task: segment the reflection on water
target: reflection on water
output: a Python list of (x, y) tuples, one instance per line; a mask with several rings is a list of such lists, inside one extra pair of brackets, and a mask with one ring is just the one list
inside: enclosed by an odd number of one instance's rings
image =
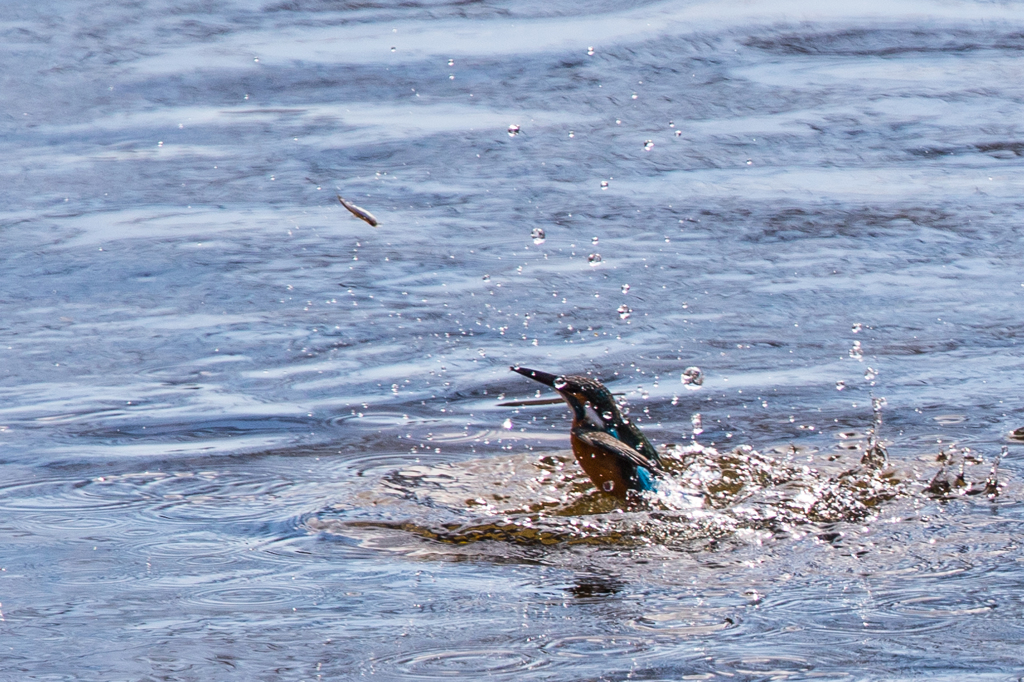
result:
[[(819, 4), (499, 1), (354, 3), (307, 0), (211, 3), (9, 2), (0, 17), (5, 157), (0, 203), (4, 286), (0, 293), (0, 625), (11, 679), (413, 679), (481, 675), (502, 679), (1008, 678), (1019, 668), (1021, 531), (1018, 394), (1021, 278), (1020, 14), (1014, 3)], [(658, 494), (627, 508), (596, 492), (566, 450), (569, 412), (507, 371), (517, 364), (597, 376), (631, 405), (632, 417), (665, 451), (671, 474)], [(378, 219), (375, 229), (338, 203), (338, 194)], [(871, 423), (884, 395), (886, 424)]]

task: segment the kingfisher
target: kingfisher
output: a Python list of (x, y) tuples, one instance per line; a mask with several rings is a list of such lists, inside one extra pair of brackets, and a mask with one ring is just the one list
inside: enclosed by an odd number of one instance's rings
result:
[(656, 490), (657, 475), (663, 471), (657, 451), (638, 427), (622, 414), (611, 393), (601, 382), (590, 377), (578, 375), (557, 375), (513, 365), (511, 370), (551, 387), (557, 391), (573, 412), (570, 440), (575, 457), (597, 488), (606, 492), (623, 501), (639, 492)]

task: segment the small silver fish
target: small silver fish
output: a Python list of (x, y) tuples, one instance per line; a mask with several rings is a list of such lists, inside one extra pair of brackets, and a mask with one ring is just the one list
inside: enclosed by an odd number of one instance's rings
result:
[(377, 219), (368, 211), (349, 202), (339, 195), (337, 195), (340, 202), (343, 206), (355, 216), (363, 220), (372, 226), (377, 227), (378, 223)]

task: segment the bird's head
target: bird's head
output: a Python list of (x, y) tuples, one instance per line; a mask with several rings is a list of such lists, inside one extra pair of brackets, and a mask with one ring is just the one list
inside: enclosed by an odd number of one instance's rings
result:
[(574, 412), (574, 422), (588, 424), (599, 429), (607, 429), (622, 422), (623, 418), (611, 392), (599, 381), (590, 377), (579, 375), (555, 375), (541, 371), (513, 365), (512, 370), (553, 388), (558, 392)]

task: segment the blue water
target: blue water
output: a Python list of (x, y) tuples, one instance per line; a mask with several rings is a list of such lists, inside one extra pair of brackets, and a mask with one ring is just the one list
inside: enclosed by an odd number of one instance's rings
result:
[[(47, 1), (0, 6), (0, 269), (0, 678), (13, 680), (430, 679), (458, 676), (516, 680), (1018, 679), (1024, 613), (1020, 445), (1009, 434), (1024, 424), (1019, 392), (1024, 129), (1024, 13), (1019, 3), (917, 1), (826, 7), (807, 2), (352, 2), (317, 0), (206, 3)], [(498, 403), (550, 396), (507, 368), (515, 363), (552, 372), (593, 373), (624, 399), (652, 441), (690, 447), (673, 461), (678, 495), (642, 510), (621, 510), (591, 489), (567, 453), (569, 413), (563, 405), (504, 407)], [(976, 493), (1004, 444), (997, 497), (928, 490), (946, 455)], [(872, 435), (872, 398), (883, 398), (884, 472), (857, 469)], [(341, 207), (338, 194), (377, 216), (375, 229)], [(700, 388), (680, 380), (689, 366), (703, 370)], [(732, 471), (746, 483), (722, 487)]]

